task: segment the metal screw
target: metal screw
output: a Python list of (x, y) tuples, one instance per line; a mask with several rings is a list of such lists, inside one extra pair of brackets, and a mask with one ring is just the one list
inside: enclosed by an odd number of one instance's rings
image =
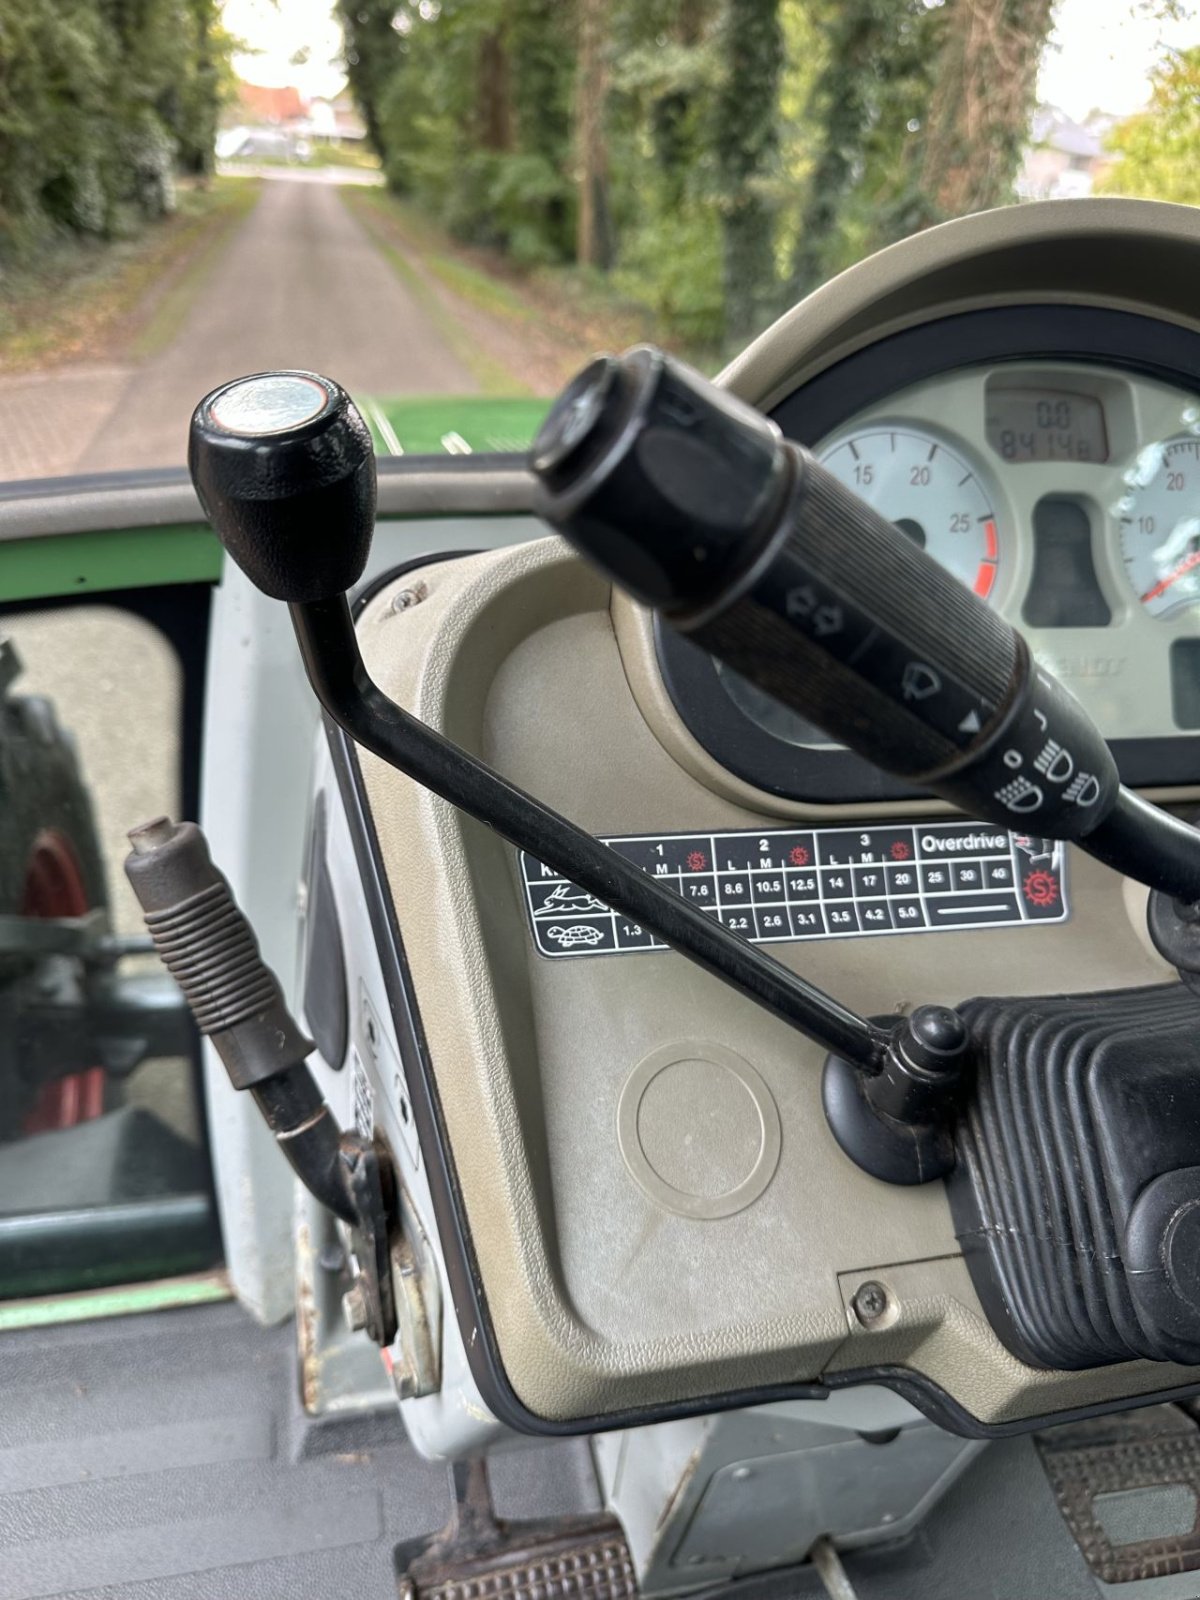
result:
[(878, 1322), (888, 1310), (891, 1303), (889, 1293), (884, 1285), (876, 1281), (868, 1281), (859, 1287), (852, 1300), (852, 1309), (860, 1324), (866, 1327)]
[(342, 1307), (346, 1322), (351, 1331), (360, 1331), (366, 1328), (368, 1321), (368, 1304), (362, 1281), (355, 1281), (345, 1292), (342, 1299)]
[(413, 585), (398, 592), (392, 599), (390, 608), (393, 613), (401, 612), (418, 604), (428, 596), (428, 586), (422, 579)]

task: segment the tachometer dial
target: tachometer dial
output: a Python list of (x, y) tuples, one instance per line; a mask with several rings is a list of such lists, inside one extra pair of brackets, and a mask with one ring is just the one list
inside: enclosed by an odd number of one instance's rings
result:
[(974, 465), (936, 436), (913, 427), (873, 425), (836, 440), (819, 453), (819, 459), (833, 473), (982, 598), (987, 599), (995, 586), (1001, 558), (998, 526), (990, 495)]
[(1200, 601), (1200, 438), (1188, 435), (1157, 443), (1143, 450), (1126, 476), (1127, 489), (1119, 505), (1121, 554), (1128, 577), (1143, 606), (1152, 615), (1161, 618)]

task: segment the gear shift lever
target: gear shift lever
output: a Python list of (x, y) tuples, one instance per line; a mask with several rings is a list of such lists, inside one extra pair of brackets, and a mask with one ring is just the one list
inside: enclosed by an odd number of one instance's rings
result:
[[(199, 403), (192, 422), (188, 461), (203, 509), (229, 554), (263, 593), (287, 601), (310, 682), (330, 718), (354, 740), (649, 930), (670, 945), (868, 1074), (885, 1076), (900, 1034), (907, 1038), (905, 1061), (924, 1061), (930, 1047), (924, 1033), (905, 1020), (890, 1031), (858, 1016), (640, 871), (605, 846), (397, 706), (373, 683), (361, 658), (345, 591), (361, 578), (369, 553), (375, 517), (375, 467), (368, 429), (341, 387), (312, 373), (282, 372), (253, 375), (225, 385)], [(936, 1071), (952, 1077), (963, 1030), (955, 1014), (934, 1006)]]
[(193, 415), (189, 444), (189, 467), (201, 504), (227, 550), (259, 590), (272, 598), (297, 603), (334, 598), (351, 588), (361, 576), (369, 554), (375, 516), (376, 486), (374, 448), (368, 427), (345, 391), (331, 380), (308, 372), (286, 371), (260, 374), (232, 381), (205, 397)]

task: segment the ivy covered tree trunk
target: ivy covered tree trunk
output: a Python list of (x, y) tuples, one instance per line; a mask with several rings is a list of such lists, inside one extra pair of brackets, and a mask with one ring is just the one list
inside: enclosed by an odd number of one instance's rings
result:
[[(683, 202), (697, 154), (695, 119), (696, 84), (695, 80), (671, 85), (654, 100), (650, 110), (650, 122), (655, 156), (662, 183), (662, 200), (668, 210), (676, 210)], [(676, 42), (681, 60), (687, 60), (701, 45), (712, 8), (711, 0), (680, 0), (667, 36)]]
[(403, 65), (404, 43), (394, 24), (400, 15), (394, 0), (338, 0), (337, 12), (344, 34), (343, 58), (350, 86), (365, 125), (369, 142), (387, 167), (388, 160), (383, 114), (383, 98), (393, 87), (393, 76)]
[(913, 186), (911, 148), (925, 126), (932, 83), (939, 12), (918, 0), (826, 0), (820, 18), (826, 58), (814, 84), (808, 117), (818, 135), (792, 256), (792, 290), (798, 297), (810, 292), (855, 258), (909, 233), (925, 219)]
[(478, 67), (478, 110), (479, 140), (481, 148), (494, 152), (508, 152), (513, 146), (513, 125), (511, 101), (511, 79), (508, 52), (503, 34), (497, 30), (485, 35), (480, 44)]
[(554, 261), (570, 260), (574, 252), (574, 196), (563, 156), (571, 148), (574, 82), (573, 48), (575, 32), (573, 6), (561, 0), (513, 0), (508, 32), (511, 92), (516, 144), (538, 180), (538, 195), (524, 198), (523, 214), (536, 234), (541, 255)]
[(792, 264), (793, 292), (802, 297), (824, 281), (839, 215), (849, 191), (862, 170), (865, 140), (873, 120), (869, 84), (877, 64), (885, 61), (894, 30), (894, 0), (846, 0), (828, 19), (827, 46), (828, 62), (813, 91), (812, 120), (821, 129), (817, 151), (807, 188), (808, 196), (796, 238)]
[(605, 23), (608, 0), (579, 0), (579, 32), (576, 124), (579, 179), (576, 258), (580, 265), (605, 269), (611, 265), (611, 240), (607, 204), (608, 161), (605, 110), (608, 82)]
[(188, 46), (194, 68), (185, 82), (175, 92), (179, 113), (171, 126), (179, 143), (179, 163), (182, 170), (202, 179), (210, 178), (214, 169), (218, 117), (226, 89), (226, 79), (230, 71), (219, 41), (220, 16), (216, 0), (187, 0), (186, 11), (190, 29)]
[(1053, 0), (947, 0), (942, 17), (942, 42), (925, 136), (920, 182), (934, 221), (1011, 201), (1034, 103), (1040, 58), (1052, 23)]
[(777, 103), (783, 59), (783, 39), (776, 0), (727, 0), (721, 40), (726, 71), (717, 96), (714, 121), (715, 156), (719, 179), (723, 240), (723, 264), (726, 341), (739, 343), (759, 332), (776, 308), (777, 282), (774, 253), (774, 209), (765, 190), (775, 171), (778, 151)]

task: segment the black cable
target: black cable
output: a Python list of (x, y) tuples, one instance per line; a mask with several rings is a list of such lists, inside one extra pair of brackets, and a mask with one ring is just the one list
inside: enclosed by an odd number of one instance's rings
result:
[(346, 596), (288, 605), (310, 683), (328, 713), (354, 741), (548, 865), (830, 1051), (872, 1074), (880, 1070), (890, 1038), (883, 1030), (796, 975), (657, 882), (597, 840), (396, 705), (372, 682), (361, 657)]

